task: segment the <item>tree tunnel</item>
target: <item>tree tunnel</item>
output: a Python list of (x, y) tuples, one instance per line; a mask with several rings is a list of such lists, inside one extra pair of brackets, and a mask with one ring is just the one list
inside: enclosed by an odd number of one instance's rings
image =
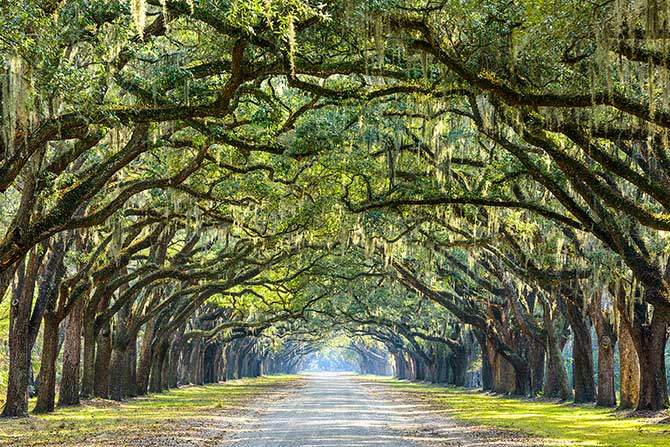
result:
[(162, 0), (70, 0), (39, 2), (27, 0), (4, 3), (0, 10), (2, 133), (0, 140), (0, 371), (3, 417), (27, 416), (29, 408), (39, 414), (95, 397), (118, 400), (179, 387), (324, 367), (350, 368), (365, 374), (391, 374), (403, 379), (478, 388), (497, 393), (656, 411), (668, 406), (668, 334), (670, 322), (670, 113), (665, 2), (622, 0), (611, 2), (406, 1)]

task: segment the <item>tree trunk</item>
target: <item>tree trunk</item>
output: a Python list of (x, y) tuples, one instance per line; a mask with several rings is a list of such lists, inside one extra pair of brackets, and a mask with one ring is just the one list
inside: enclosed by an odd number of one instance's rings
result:
[(597, 405), (605, 407), (616, 407), (616, 402), (614, 365), (615, 355), (615, 347), (610, 336), (604, 335), (599, 337), (598, 366), (598, 390)]
[(395, 362), (396, 374), (396, 378), (403, 380), (408, 378), (408, 372), (407, 363), (404, 356), (402, 352), (395, 352), (393, 355)]
[(143, 336), (139, 362), (137, 369), (137, 395), (147, 395), (148, 389), (152, 356), (152, 346), (154, 335), (155, 319), (151, 319), (145, 326), (144, 336)]
[(111, 400), (121, 401), (126, 395), (128, 387), (128, 373), (129, 365), (127, 364), (128, 356), (128, 346), (129, 342), (127, 321), (129, 317), (129, 310), (128, 306), (124, 306), (122, 310), (116, 315), (112, 339), (112, 349), (110, 357), (110, 370), (115, 372), (109, 375), (109, 395)]
[(487, 354), (489, 358), (489, 363), (491, 367), (492, 379), (491, 390), (497, 393), (510, 394), (516, 394), (517, 384), (516, 374), (513, 367), (504, 358), (504, 357), (493, 348), (493, 343), (487, 343)]
[(169, 383), (170, 363), (172, 362), (170, 346), (170, 342), (166, 343), (165, 352), (162, 359), (160, 372), (161, 374), (161, 380), (160, 391), (169, 390)]
[(13, 297), (10, 309), (10, 323), (8, 343), (9, 347), (9, 366), (6, 401), (1, 417), (24, 417), (28, 415), (28, 387), (31, 365), (28, 347), (28, 325), (31, 303), (26, 300)]
[(662, 316), (655, 312), (650, 325), (643, 325), (637, 337), (636, 343), (640, 369), (640, 395), (637, 410), (645, 410), (658, 411), (668, 406), (668, 395), (665, 362), (665, 349), (667, 341), (667, 329), (668, 325)]
[(216, 373), (217, 355), (219, 354), (219, 350), (218, 345), (214, 344), (208, 344), (205, 348), (203, 357), (202, 361), (203, 365), (203, 383), (207, 384), (210, 383), (215, 383), (217, 380)]
[(480, 330), (475, 330), (475, 336), (479, 344), (482, 363), (481, 372), (482, 389), (485, 391), (491, 390), (493, 386), (493, 373), (490, 361), (487, 338), (485, 336)]
[(544, 388), (545, 366), (545, 351), (544, 347), (530, 338), (528, 337), (530, 365), (530, 387), (531, 397), (534, 397), (540, 394)]
[(596, 391), (594, 375), (591, 332), (581, 308), (575, 303), (568, 298), (566, 315), (573, 333), (573, 363), (574, 399), (576, 403), (587, 403), (596, 401)]
[(112, 349), (111, 342), (111, 329), (108, 321), (102, 327), (96, 339), (95, 373), (94, 388), (94, 396), (106, 399), (109, 398), (109, 389), (110, 369), (111, 353)]
[(452, 351), (453, 353), (449, 358), (449, 362), (451, 369), (452, 374), (450, 380), (451, 384), (458, 386), (465, 386), (466, 374), (468, 365), (467, 362), (467, 355), (464, 348)]
[[(184, 342), (183, 347), (180, 358), (180, 365), (178, 375), (178, 380), (179, 384), (191, 383), (190, 379), (191, 369), (191, 363), (190, 363), (193, 347), (192, 342)], [(225, 350), (224, 353), (225, 356)]]
[(559, 398), (562, 400), (568, 400), (573, 398), (572, 390), (569, 383), (569, 378), (562, 353), (560, 337), (553, 328), (548, 328), (547, 347), (547, 363), (544, 393), (545, 396), (553, 398)]
[(590, 340), (590, 335), (586, 338), (584, 334), (575, 335), (573, 346), (573, 377), (574, 397), (575, 403), (588, 403), (594, 401), (596, 392), (593, 374), (593, 362)]
[(614, 363), (615, 357), (615, 347), (617, 340), (617, 334), (614, 326), (611, 305), (603, 300), (603, 296), (598, 293), (592, 301), (592, 320), (594, 323), (598, 340), (598, 382), (597, 405), (605, 407), (616, 407)]
[(192, 347), (190, 352), (189, 371), (189, 379), (190, 383), (194, 384), (198, 384), (199, 380), (199, 366), (201, 363), (201, 355), (200, 355), (202, 348), (200, 340), (193, 340)]
[(74, 306), (70, 314), (67, 319), (64, 345), (62, 374), (58, 405), (59, 406), (79, 405), (80, 401), (79, 389), (81, 346), (82, 323), (84, 300), (79, 300)]
[(84, 398), (88, 398), (92, 397), (94, 393), (95, 375), (95, 341), (96, 339), (94, 315), (89, 315), (88, 313), (84, 315), (83, 328), (83, 374), (81, 388), (81, 396)]
[(153, 349), (153, 354), (151, 363), (151, 367), (149, 389), (150, 392), (161, 392), (163, 389), (162, 376), (163, 378), (163, 365), (167, 356), (168, 346), (167, 342), (162, 342)]
[(170, 351), (169, 358), (170, 356), (168, 379), (167, 384), (168, 388), (177, 388), (178, 384), (178, 373), (181, 361), (181, 355), (184, 343), (183, 340), (183, 331), (179, 331), (173, 338), (170, 345)]
[(631, 409), (637, 407), (639, 400), (640, 374), (640, 370), (638, 358), (633, 338), (627, 325), (620, 319), (619, 327), (618, 342), (620, 359), (620, 402), (619, 407), (623, 409)]
[[(437, 362), (437, 369), (436, 376), (437, 383), (448, 383), (448, 379), (449, 367), (447, 357), (444, 352), (440, 352)], [(380, 367), (381, 370), (381, 364)]]
[(34, 413), (42, 413), (53, 412), (55, 403), (56, 366), (61, 340), (61, 332), (59, 328), (65, 316), (63, 312), (58, 312), (56, 308), (58, 303), (59, 296), (58, 292), (60, 284), (66, 272), (66, 267), (64, 261), (66, 250), (65, 237), (56, 236), (50, 247), (51, 253), (45, 265), (44, 272), (41, 279), (35, 306), (31, 320), (29, 332), (31, 346), (35, 344), (41, 323), (36, 320), (44, 320), (43, 342), (36, 407)]
[(136, 369), (137, 355), (137, 335), (133, 333), (130, 334), (127, 352), (127, 381), (126, 379), (127, 388), (126, 393), (128, 397), (133, 397), (137, 396), (137, 373)]
[(109, 374), (109, 398), (113, 400), (120, 401), (126, 396), (124, 391), (128, 388), (126, 382), (127, 376), (126, 372), (128, 368), (127, 362), (127, 344), (121, 340), (115, 342), (110, 356), (109, 371), (113, 371), (115, 373)]
[(33, 413), (47, 413), (54, 411), (55, 399), (56, 369), (56, 364), (58, 351), (59, 331), (59, 321), (56, 315), (52, 312), (44, 313), (44, 330), (40, 372), (39, 377), (39, 388), (36, 406)]
[(5, 296), (15, 274), (16, 268), (18, 263), (14, 263), (13, 265), (9, 266), (1, 271), (0, 272), (0, 304), (2, 301)]
[(9, 347), (9, 363), (6, 402), (1, 417), (26, 417), (28, 413), (28, 388), (31, 372), (31, 351), (29, 334), (35, 282), (38, 267), (42, 257), (35, 251), (31, 253), (27, 261), (21, 262), (16, 274), (16, 283), (11, 297), (10, 310), (10, 319), (8, 343)]
[(239, 352), (236, 348), (236, 344), (232, 344), (229, 348), (229, 361), (227, 366), (228, 370), (228, 374), (227, 379), (237, 379), (237, 366), (238, 362)]
[(563, 355), (563, 349), (566, 339), (563, 335), (566, 328), (564, 319), (558, 308), (559, 303), (553, 302), (543, 301), (543, 318), (545, 326), (546, 336), (546, 371), (544, 391), (545, 396), (553, 398), (559, 398), (565, 401), (573, 398), (573, 391), (570, 386), (569, 379)]

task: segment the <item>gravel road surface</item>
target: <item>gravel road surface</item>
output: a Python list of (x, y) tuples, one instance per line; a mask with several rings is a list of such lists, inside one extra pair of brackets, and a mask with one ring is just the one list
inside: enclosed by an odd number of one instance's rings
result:
[(439, 411), (409, 400), (400, 395), (385, 394), (382, 385), (364, 382), (350, 374), (320, 373), (308, 375), (308, 383), (294, 392), (285, 399), (266, 409), (256, 409), (255, 413), (240, 430), (235, 437), (220, 446), (245, 447), (360, 447), (370, 446), (399, 447), (452, 446), (469, 447), (532, 447), (550, 445), (508, 431), (463, 425), (456, 422)]

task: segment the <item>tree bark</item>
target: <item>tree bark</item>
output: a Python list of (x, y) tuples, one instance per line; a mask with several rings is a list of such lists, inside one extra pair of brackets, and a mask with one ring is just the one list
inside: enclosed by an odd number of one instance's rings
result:
[(155, 319), (151, 319), (146, 324), (140, 352), (140, 357), (137, 369), (137, 395), (143, 395), (147, 394), (148, 390), (151, 365), (152, 355), (152, 347), (154, 335)]
[(591, 330), (581, 307), (574, 302), (571, 297), (566, 300), (566, 315), (573, 333), (573, 369), (574, 391), (574, 399), (576, 403), (587, 403), (596, 401), (596, 390), (594, 376)]
[(191, 344), (189, 367), (189, 379), (190, 383), (194, 384), (198, 384), (199, 380), (199, 366), (201, 362), (201, 356), (200, 354), (202, 349), (200, 340), (193, 340)]
[(83, 328), (83, 372), (81, 388), (81, 396), (84, 398), (88, 398), (92, 397), (94, 393), (95, 375), (95, 346), (96, 340), (94, 315), (87, 313), (84, 315)]
[(160, 375), (161, 373), (160, 382), (160, 391), (169, 390), (169, 383), (170, 363), (172, 362), (170, 344), (171, 343), (167, 342), (164, 351), (165, 351), (163, 357), (161, 364)]
[(493, 373), (488, 352), (489, 352), (487, 339), (483, 333), (479, 330), (475, 330), (475, 336), (478, 342), (480, 347), (481, 363), (482, 363), (481, 372), (482, 390), (487, 391), (492, 390), (493, 384)]
[(31, 347), (35, 343), (40, 325), (36, 320), (39, 318), (44, 320), (43, 346), (41, 356), (37, 401), (34, 413), (45, 413), (54, 411), (55, 401), (56, 373), (56, 365), (61, 339), (61, 334), (59, 327), (66, 316), (63, 308), (57, 308), (59, 297), (59, 287), (66, 272), (64, 260), (67, 245), (64, 237), (55, 237), (50, 247), (51, 253), (45, 265), (33, 314), (31, 318), (30, 337)]
[(9, 370), (7, 387), (6, 402), (2, 413), (2, 417), (24, 417), (28, 415), (28, 386), (31, 363), (28, 349), (27, 328), (24, 305), (22, 303), (12, 304), (10, 313), (9, 348)]
[(125, 391), (127, 387), (126, 383), (128, 366), (126, 362), (127, 360), (127, 344), (122, 341), (119, 341), (114, 343), (111, 353), (109, 366), (109, 370), (115, 373), (109, 374), (109, 398), (113, 400), (120, 401), (126, 396)]
[(668, 403), (668, 397), (665, 361), (665, 349), (667, 341), (667, 331), (668, 325), (662, 316), (655, 312), (650, 325), (642, 325), (636, 339), (636, 343), (640, 369), (640, 392), (637, 410), (646, 410), (657, 411), (667, 407)]
[(111, 343), (111, 328), (109, 322), (103, 325), (96, 338), (95, 372), (94, 381), (94, 396), (106, 399), (109, 398), (110, 366), (112, 346)]
[(633, 338), (627, 325), (620, 318), (619, 329), (619, 338), (620, 374), (620, 400), (619, 407), (623, 409), (631, 409), (637, 407), (639, 400), (640, 374), (640, 368), (637, 354)]
[(38, 248), (34, 248), (27, 260), (21, 263), (17, 271), (16, 286), (12, 294), (10, 306), (9, 349), (9, 366), (6, 401), (1, 417), (24, 417), (28, 415), (28, 389), (31, 373), (31, 358), (30, 325), (36, 278), (43, 256)]
[(183, 341), (183, 329), (173, 336), (170, 346), (170, 351), (169, 356), (170, 360), (169, 365), (169, 372), (167, 384), (168, 388), (177, 388), (178, 384), (178, 373), (181, 361), (181, 356), (183, 349), (184, 342)]
[(44, 313), (44, 327), (43, 344), (41, 358), (41, 365), (39, 379), (39, 391), (36, 405), (34, 409), (34, 413), (45, 413), (54, 411), (55, 399), (56, 367), (56, 363), (58, 351), (59, 331), (59, 320), (53, 312)]
[(129, 376), (128, 374), (129, 366), (127, 363), (129, 338), (127, 321), (129, 317), (129, 306), (125, 306), (116, 316), (112, 338), (112, 349), (110, 357), (110, 371), (116, 372), (109, 375), (109, 395), (111, 400), (121, 401), (127, 394)]
[(570, 386), (569, 379), (563, 356), (563, 339), (562, 335), (564, 328), (564, 322), (558, 314), (557, 309), (551, 309), (548, 303), (544, 307), (544, 316), (545, 326), (547, 337), (546, 350), (546, 371), (544, 391), (545, 396), (553, 398), (559, 398), (562, 400), (569, 400), (573, 398), (573, 391)]
[(592, 318), (598, 339), (598, 391), (596, 405), (606, 407), (616, 407), (616, 401), (614, 364), (615, 356), (615, 347), (617, 340), (617, 336), (613, 321), (611, 321), (613, 316), (610, 305), (605, 306), (602, 295), (597, 294), (592, 301)]
[(505, 394), (516, 394), (517, 388), (517, 384), (516, 373), (511, 365), (506, 361), (502, 355), (493, 348), (493, 343), (487, 343), (487, 354), (489, 358), (489, 363), (491, 367), (492, 379), (491, 389), (493, 392)]
[(154, 347), (151, 365), (149, 388), (149, 391), (154, 393), (162, 391), (164, 386), (162, 382), (163, 372), (163, 366), (167, 356), (168, 346), (167, 342), (161, 342), (160, 344)]
[(449, 358), (449, 363), (452, 374), (450, 380), (451, 384), (461, 387), (461, 386), (465, 386), (466, 378), (467, 366), (468, 368), (467, 359), (467, 355), (464, 348), (462, 349), (454, 350), (452, 355)]
[(137, 396), (137, 371), (136, 367), (137, 357), (137, 335), (133, 333), (130, 334), (127, 352), (127, 388), (126, 393), (128, 397), (133, 397)]
[(530, 385), (531, 397), (534, 397), (540, 394), (544, 390), (545, 364), (545, 351), (544, 347), (529, 337), (528, 336), (529, 354), (531, 375), (530, 376)]
[(607, 335), (601, 335), (599, 339), (598, 364), (598, 390), (597, 405), (605, 407), (616, 407), (616, 401), (614, 365), (615, 357), (615, 348), (613, 338)]
[(67, 319), (66, 328), (66, 332), (63, 351), (63, 362), (61, 384), (60, 388), (58, 406), (78, 405), (80, 401), (79, 389), (81, 346), (82, 324), (84, 300), (80, 300), (74, 305), (70, 314)]

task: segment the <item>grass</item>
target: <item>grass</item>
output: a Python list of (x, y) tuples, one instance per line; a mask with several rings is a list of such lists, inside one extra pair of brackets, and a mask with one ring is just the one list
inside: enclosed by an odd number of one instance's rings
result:
[[(250, 400), (258, 396), (281, 392), (291, 385), (295, 385), (299, 376), (269, 376), (260, 378), (236, 380), (220, 384), (188, 387), (152, 395), (147, 398), (132, 399), (122, 403), (100, 400), (91, 401), (83, 406), (57, 410), (53, 415), (33, 416), (27, 419), (0, 420), (0, 446), (92, 446), (183, 445), (187, 440), (190, 445), (207, 445), (207, 435), (213, 438), (230, 429), (230, 416), (246, 412)], [(153, 440), (152, 444), (147, 444), (147, 440)], [(155, 439), (162, 439), (157, 445)]]
[(386, 384), (395, 390), (408, 393), (428, 403), (458, 420), (473, 424), (514, 429), (532, 436), (579, 446), (628, 447), (670, 447), (670, 424), (657, 423), (658, 419), (627, 417), (622, 412), (585, 405), (563, 404), (495, 396), (475, 391), (432, 385), (412, 383), (385, 378), (372, 379)]

